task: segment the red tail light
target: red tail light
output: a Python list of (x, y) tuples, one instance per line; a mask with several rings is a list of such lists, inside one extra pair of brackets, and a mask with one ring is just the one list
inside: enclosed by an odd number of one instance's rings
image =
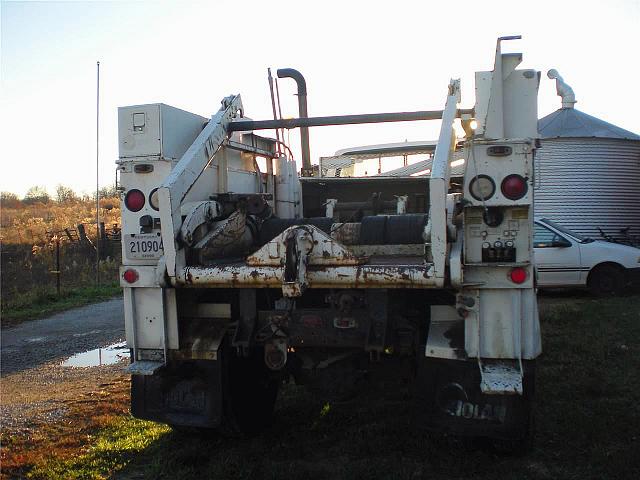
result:
[(125, 205), (130, 211), (134, 212), (138, 212), (144, 207), (145, 203), (145, 195), (141, 191), (136, 189), (133, 189), (128, 191), (125, 197)]
[(520, 267), (517, 267), (512, 269), (510, 273), (510, 280), (517, 284), (521, 284), (525, 282), (527, 278), (527, 273), (525, 269)]
[(508, 199), (513, 200), (517, 200), (521, 198), (526, 195), (528, 188), (526, 180), (521, 176), (516, 174), (512, 174), (504, 178), (501, 185), (501, 190), (503, 195)]
[(135, 283), (138, 279), (139, 277), (137, 271), (133, 269), (127, 269), (123, 274), (123, 276), (124, 280), (128, 283)]

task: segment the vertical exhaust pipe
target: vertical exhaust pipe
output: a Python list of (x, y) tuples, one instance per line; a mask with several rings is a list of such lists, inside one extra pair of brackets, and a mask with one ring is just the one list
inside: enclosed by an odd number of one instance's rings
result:
[[(298, 94), (299, 118), (308, 118), (307, 103), (307, 95), (306, 82), (302, 74), (297, 70), (290, 68), (286, 68), (284, 69), (278, 69), (277, 74), (278, 78), (291, 78), (295, 80), (297, 84)], [(310, 156), (309, 138), (308, 127), (300, 127), (301, 137), (302, 161), (302, 176), (311, 176), (312, 172)]]

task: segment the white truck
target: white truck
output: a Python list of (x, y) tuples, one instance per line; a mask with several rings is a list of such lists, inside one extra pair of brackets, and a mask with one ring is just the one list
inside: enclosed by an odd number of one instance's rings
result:
[[(240, 95), (225, 98), (219, 111), (209, 119), (161, 104), (131, 106), (119, 108), (119, 166), (122, 189), (122, 265), (120, 275), (124, 294), (127, 343), (131, 351), (132, 415), (176, 426), (248, 432), (262, 429), (270, 420), (279, 386), (290, 379), (332, 396), (351, 395), (364, 381), (410, 380), (418, 423), (426, 428), (464, 435), (489, 437), (521, 444), (529, 438), (536, 357), (542, 352), (532, 264), (533, 196), (532, 175), (537, 136), (537, 94), (540, 72), (517, 68), (523, 55), (501, 52), (501, 43), (518, 37), (498, 38), (494, 70), (476, 73), (476, 101), (473, 109), (460, 109), (460, 83), (454, 79), (449, 83), (444, 110), (319, 117), (307, 117), (305, 79), (294, 69), (279, 70), (277, 74), (297, 81), (301, 118), (254, 121), (245, 117)], [(309, 158), (308, 128), (315, 126), (441, 119), (442, 124), (429, 177), (319, 177)], [(299, 176), (289, 148), (278, 140), (256, 135), (255, 130), (301, 128), (302, 166)], [(450, 184), (450, 164), (457, 143), (453, 123), (458, 117), (465, 131), (466, 166), (463, 185)]]

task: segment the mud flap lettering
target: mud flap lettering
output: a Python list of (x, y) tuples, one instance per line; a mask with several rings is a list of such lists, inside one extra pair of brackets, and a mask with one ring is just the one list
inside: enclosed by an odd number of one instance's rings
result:
[(523, 384), (524, 388), (523, 395), (485, 395), (480, 388), (481, 378), (477, 364), (472, 361), (448, 360), (425, 357), (419, 366), (416, 392), (415, 421), (424, 428), (434, 431), (456, 434), (504, 439), (521, 439), (527, 432), (531, 411), (535, 370), (533, 362), (524, 362), (525, 375)]
[(219, 426), (222, 415), (222, 381), (219, 361), (201, 360), (192, 360), (175, 364), (170, 364), (160, 372), (150, 376), (132, 375), (132, 415), (137, 418), (162, 422), (174, 425), (213, 428)]
[(481, 420), (503, 423), (505, 422), (507, 411), (506, 406), (486, 404), (482, 405), (458, 400), (456, 404), (455, 412), (447, 411), (445, 412), (449, 414), (466, 419)]
[(203, 389), (194, 387), (191, 382), (186, 383), (181, 383), (176, 385), (165, 394), (165, 401), (168, 409), (176, 411), (200, 413), (205, 411), (207, 404), (206, 393)]

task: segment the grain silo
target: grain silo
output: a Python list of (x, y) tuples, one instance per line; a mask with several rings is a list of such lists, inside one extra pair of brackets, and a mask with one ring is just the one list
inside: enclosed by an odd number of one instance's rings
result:
[(621, 237), (620, 229), (630, 227), (629, 233), (636, 236), (640, 235), (640, 136), (582, 112), (573, 107), (576, 102), (571, 88), (567, 86), (555, 70), (549, 70), (548, 77), (556, 80), (557, 93), (562, 97), (562, 108), (539, 120), (538, 127), (541, 139), (541, 148), (536, 151), (535, 167), (535, 216), (548, 218), (581, 234), (601, 240), (598, 226), (606, 233), (615, 237)]

